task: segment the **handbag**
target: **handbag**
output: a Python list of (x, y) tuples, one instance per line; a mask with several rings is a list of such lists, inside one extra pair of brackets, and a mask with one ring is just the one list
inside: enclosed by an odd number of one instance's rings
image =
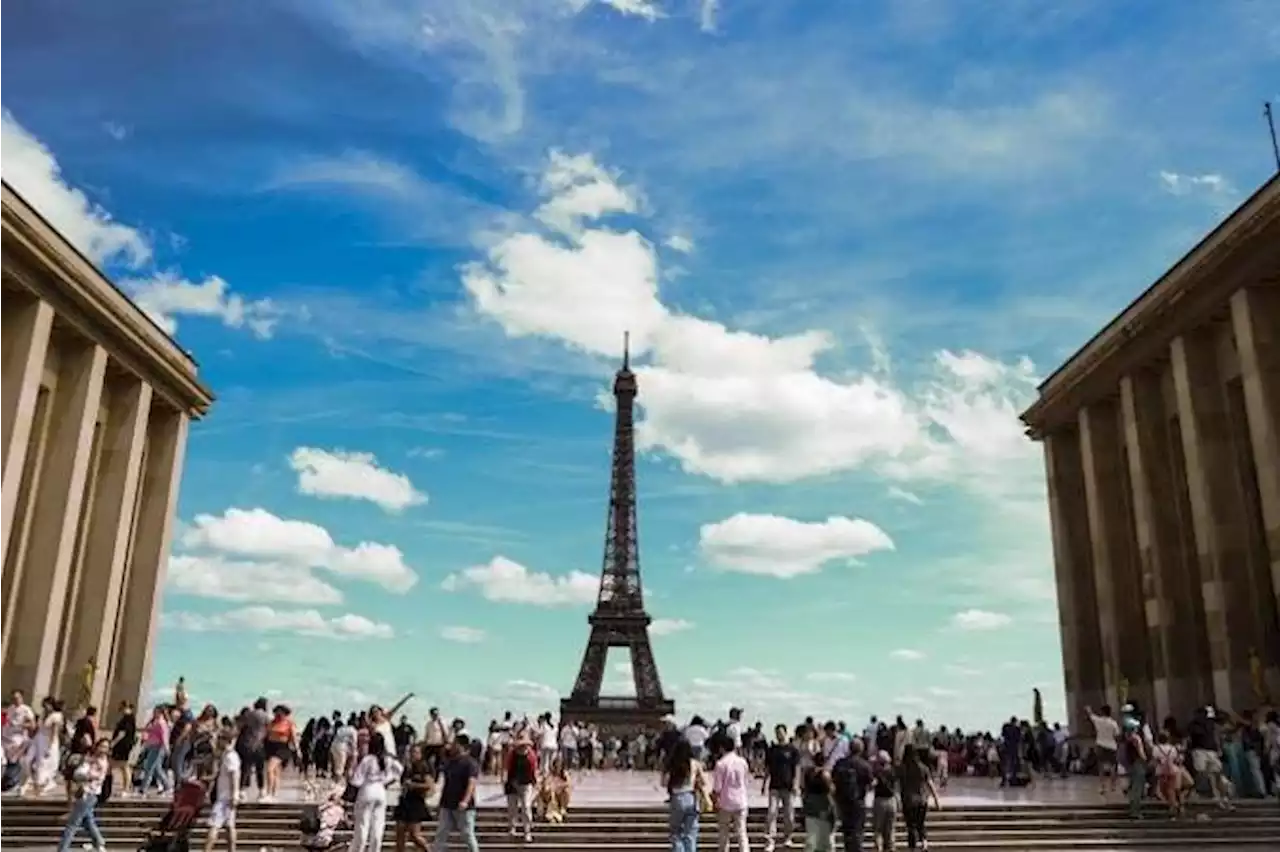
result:
[(696, 770), (694, 781), (694, 797), (697, 808), (700, 813), (711, 813), (714, 809), (714, 803), (711, 795), (706, 786), (705, 773), (699, 764)]
[(354, 803), (358, 799), (359, 787), (349, 782), (344, 789), (342, 796), (342, 801), (348, 804)]

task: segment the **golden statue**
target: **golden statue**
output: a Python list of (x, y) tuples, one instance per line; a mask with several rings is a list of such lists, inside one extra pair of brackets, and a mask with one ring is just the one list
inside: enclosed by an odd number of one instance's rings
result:
[(1261, 705), (1269, 704), (1262, 662), (1255, 648), (1250, 648), (1249, 655), (1249, 666), (1252, 686), (1257, 702)]
[(1118, 700), (1121, 707), (1128, 703), (1130, 684), (1128, 679), (1122, 676), (1118, 685)]
[(93, 688), (96, 679), (97, 665), (96, 656), (90, 656), (86, 663), (81, 670), (80, 696), (78, 696), (77, 707), (81, 710), (87, 709), (91, 705)]

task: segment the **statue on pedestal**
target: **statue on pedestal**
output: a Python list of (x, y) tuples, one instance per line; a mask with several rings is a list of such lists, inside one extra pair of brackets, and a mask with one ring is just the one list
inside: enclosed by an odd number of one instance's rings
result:
[(1255, 648), (1250, 648), (1249, 655), (1249, 664), (1251, 683), (1255, 698), (1260, 705), (1266, 705), (1270, 703), (1267, 690), (1262, 662)]
[(97, 666), (96, 656), (90, 656), (86, 663), (81, 669), (80, 690), (75, 707), (81, 711), (87, 709), (92, 703), (93, 688), (96, 680)]

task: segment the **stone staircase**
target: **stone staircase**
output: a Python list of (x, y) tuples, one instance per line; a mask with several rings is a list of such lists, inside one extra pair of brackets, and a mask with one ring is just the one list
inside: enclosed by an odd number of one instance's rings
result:
[[(931, 813), (929, 822), (931, 850), (1041, 850), (1045, 851), (1134, 849), (1186, 852), (1197, 850), (1280, 849), (1280, 802), (1244, 802), (1233, 814), (1197, 809), (1197, 818), (1173, 823), (1159, 806), (1149, 806), (1142, 821), (1129, 821), (1121, 805), (1007, 805), (957, 806)], [(565, 825), (537, 825), (531, 845), (508, 835), (502, 809), (482, 806), (477, 818), (481, 849), (495, 852), (529, 848), (570, 852), (657, 852), (668, 848), (664, 811), (654, 807), (592, 807), (574, 809)], [(66, 807), (58, 801), (5, 799), (0, 809), (0, 843), (6, 850), (55, 848)], [(295, 849), (301, 804), (245, 804), (238, 815), (239, 848), (255, 852), (261, 849)], [(156, 800), (123, 799), (109, 802), (98, 815), (108, 846), (116, 850), (135, 849), (164, 812), (166, 803)], [(751, 811), (751, 835), (763, 849), (764, 813), (762, 809)], [(704, 846), (714, 838), (714, 824), (705, 819), (700, 838)], [(202, 826), (193, 832), (193, 840), (202, 843), (204, 834)], [(899, 825), (899, 848), (906, 848), (902, 829)], [(390, 825), (385, 848), (392, 847)], [(76, 845), (87, 840), (82, 833)]]

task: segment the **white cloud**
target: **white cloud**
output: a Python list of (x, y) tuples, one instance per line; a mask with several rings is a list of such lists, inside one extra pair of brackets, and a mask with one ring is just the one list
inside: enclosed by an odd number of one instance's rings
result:
[(352, 150), (335, 157), (305, 159), (293, 162), (278, 170), (268, 185), (267, 189), (286, 189), (312, 186), (345, 188), (394, 198), (419, 197), (427, 189), (417, 173), (402, 164), (380, 158), (367, 152)]
[(148, 239), (134, 228), (116, 222), (106, 210), (89, 200), (83, 192), (67, 184), (57, 161), (50, 150), (18, 123), (8, 111), (4, 111), (0, 123), (0, 147), (3, 151), (2, 166), (3, 179), (8, 182), (67, 239), (96, 263), (120, 262), (137, 268), (150, 261), (152, 252)]
[(720, 7), (720, 0), (701, 0), (700, 11), (700, 29), (706, 33), (712, 33), (716, 31), (717, 21), (717, 17)]
[(409, 507), (427, 503), (427, 495), (415, 489), (408, 476), (380, 467), (373, 453), (331, 451), (308, 447), (297, 447), (290, 456), (291, 467), (299, 474), (298, 489), (300, 493), (313, 496), (361, 499), (372, 502), (389, 512), (398, 513)]
[[(816, 329), (777, 338), (739, 330), (669, 309), (660, 298), (658, 255), (654, 245), (635, 229), (619, 230), (595, 221), (605, 212), (631, 212), (634, 194), (588, 155), (569, 156), (553, 151), (542, 185), (546, 198), (537, 217), (557, 231), (517, 230), (491, 244), (483, 260), (464, 267), (463, 282), (476, 310), (499, 323), (509, 336), (547, 336), (590, 354), (616, 357), (623, 332), (629, 330), (640, 383), (639, 403), (644, 415), (637, 428), (637, 447), (670, 453), (686, 471), (726, 482), (788, 482), (870, 466), (900, 482), (928, 478), (969, 483), (974, 470), (999, 471), (1011, 460), (1035, 460), (1035, 449), (1024, 437), (1016, 415), (1035, 393), (1034, 367), (1024, 358), (1009, 365), (974, 352), (938, 352), (930, 370), (915, 387), (898, 387), (882, 356), (871, 373), (846, 372), (837, 378), (818, 372), (816, 361), (836, 345), (833, 335)], [(591, 204), (574, 194), (579, 186), (594, 186)]]
[[(98, 265), (120, 264), (134, 270), (143, 270), (153, 259), (152, 241), (138, 229), (116, 222), (108, 212), (78, 189), (68, 185), (52, 152), (5, 111), (0, 122), (0, 143), (3, 177), (62, 235)], [(225, 280), (211, 275), (200, 283), (189, 282), (173, 272), (157, 272), (120, 282), (121, 287), (132, 294), (140, 307), (171, 335), (177, 330), (176, 317), (182, 315), (214, 317), (230, 328), (247, 328), (258, 338), (270, 338), (280, 315), (270, 300), (248, 301), (230, 291)], [(103, 128), (116, 139), (122, 139), (127, 129), (109, 123)]]
[(814, 689), (799, 689), (777, 670), (763, 670), (750, 667), (739, 667), (707, 677), (692, 677), (686, 683), (673, 685), (670, 691), (677, 703), (682, 717), (696, 713), (715, 718), (722, 717), (730, 706), (742, 706), (746, 712), (746, 719), (758, 718), (767, 723), (814, 715), (821, 718), (843, 718), (857, 710), (861, 704), (829, 687)]
[(690, 630), (694, 628), (694, 623), (683, 619), (675, 618), (654, 618), (649, 627), (650, 634), (654, 636), (666, 636)]
[(220, 555), (201, 555), (175, 554), (169, 557), (166, 584), (171, 593), (234, 601), (281, 602), (296, 604), (325, 605), (342, 603), (343, 597), (340, 591), (314, 574), (307, 566), (285, 562), (229, 559)]
[(677, 233), (667, 238), (664, 243), (669, 248), (682, 254), (690, 254), (695, 250), (696, 246), (692, 238), (686, 235)]
[(926, 655), (922, 652), (914, 649), (901, 648), (890, 651), (890, 657), (897, 660), (906, 661), (918, 661), (924, 659)]
[(177, 332), (177, 317), (186, 315), (215, 318), (229, 328), (248, 328), (258, 339), (269, 339), (273, 335), (281, 313), (270, 299), (247, 301), (240, 295), (232, 293), (226, 281), (217, 276), (211, 276), (198, 283), (187, 280), (172, 272), (162, 272), (146, 278), (121, 280), (119, 285), (132, 295), (137, 305), (171, 335)]
[(391, 639), (395, 634), (390, 625), (373, 621), (363, 616), (349, 613), (328, 619), (316, 610), (279, 610), (266, 606), (249, 606), (213, 615), (208, 615), (181, 611), (163, 614), (162, 624), (172, 629), (202, 632), (214, 631), (285, 632), (317, 637), (348, 639)]
[(814, 573), (830, 562), (847, 563), (872, 552), (893, 549), (893, 541), (879, 528), (866, 520), (834, 517), (822, 522), (808, 523), (774, 515), (756, 515), (740, 513), (720, 522), (703, 525), (700, 530), (699, 544), (703, 557), (715, 567), (732, 572), (788, 578)]
[(838, 683), (849, 684), (857, 681), (857, 674), (846, 672), (814, 672), (806, 675), (806, 679), (812, 681), (826, 683)]
[(952, 619), (952, 625), (958, 629), (973, 631), (982, 631), (998, 629), (1008, 626), (1012, 623), (1011, 617), (1006, 614), (979, 609), (968, 609), (955, 614)]
[[(596, 0), (601, 4), (611, 8), (623, 16), (636, 17), (649, 22), (653, 22), (666, 16), (662, 10), (657, 0)], [(585, 6), (591, 0), (570, 0), (576, 5)]]
[(1182, 174), (1170, 171), (1161, 171), (1158, 176), (1164, 191), (1176, 196), (1183, 196), (1195, 193), (1219, 197), (1235, 194), (1234, 186), (1222, 175), (1217, 173), (1189, 174)]
[(474, 644), (482, 642), (487, 638), (487, 634), (484, 630), (473, 627), (454, 625), (440, 627), (439, 636), (448, 641), (464, 644)]
[(340, 576), (374, 583), (389, 591), (405, 593), (417, 583), (417, 574), (403, 561), (403, 554), (394, 546), (364, 541), (353, 547), (339, 546), (324, 528), (310, 522), (280, 518), (261, 508), (248, 509), (228, 508), (221, 516), (201, 514), (182, 530), (178, 540), (179, 547), (190, 553), (206, 551), (243, 557), (262, 562), (281, 562), (297, 567), (323, 569)]
[(942, 698), (953, 698), (958, 697), (962, 694), (957, 690), (943, 687), (931, 686), (927, 690), (931, 696)]
[(890, 486), (887, 491), (888, 496), (893, 499), (919, 506), (923, 505), (923, 501), (919, 496), (912, 492), (897, 486)]
[(503, 556), (495, 556), (489, 563), (470, 567), (446, 577), (441, 586), (445, 591), (456, 591), (468, 588), (475, 588), (485, 599), (496, 602), (524, 604), (549, 607), (586, 605), (596, 602), (599, 589), (599, 578), (576, 570), (560, 576), (533, 572), (524, 566)]

